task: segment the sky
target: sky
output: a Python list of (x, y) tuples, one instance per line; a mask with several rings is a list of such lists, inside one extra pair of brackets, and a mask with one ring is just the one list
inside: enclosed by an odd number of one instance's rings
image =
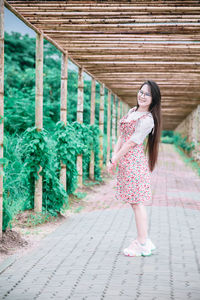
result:
[[(31, 37), (36, 37), (36, 33), (18, 18), (10, 11), (6, 8), (5, 7), (5, 11), (4, 28), (7, 33), (11, 33), (12, 31), (21, 33), (23, 35), (27, 34)], [(78, 69), (76, 65), (74, 64), (69, 60), (68, 66), (70, 70), (73, 70), (78, 71)], [(91, 80), (91, 77), (87, 74), (84, 71), (84, 80)]]

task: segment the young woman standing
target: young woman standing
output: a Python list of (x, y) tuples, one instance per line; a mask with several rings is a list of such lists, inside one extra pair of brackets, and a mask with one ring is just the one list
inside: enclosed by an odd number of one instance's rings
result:
[[(129, 110), (127, 114), (119, 120), (118, 124), (120, 132), (120, 135), (116, 144), (115, 145), (112, 157), (107, 167), (108, 172), (111, 173), (116, 169), (117, 163), (118, 165), (116, 199), (128, 203), (132, 206), (135, 216), (137, 231), (137, 237), (128, 247), (123, 250), (124, 255), (131, 256), (146, 256), (151, 255), (155, 247), (151, 240), (148, 238), (147, 215), (145, 204), (150, 203), (152, 199), (151, 186), (151, 173), (153, 170), (157, 161), (161, 131), (161, 95), (159, 87), (154, 81), (148, 80), (143, 83), (140, 88), (137, 95), (137, 105)], [(145, 149), (143, 143), (147, 135), (148, 138)], [(147, 160), (146, 153), (148, 149), (148, 158)]]

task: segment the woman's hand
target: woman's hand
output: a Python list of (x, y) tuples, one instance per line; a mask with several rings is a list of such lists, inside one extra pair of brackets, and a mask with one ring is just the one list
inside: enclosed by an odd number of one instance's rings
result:
[(117, 162), (113, 162), (113, 159), (112, 160), (113, 163), (112, 164), (109, 160), (107, 167), (108, 174), (109, 173), (111, 173), (113, 176), (114, 174), (115, 169), (116, 171)]
[(109, 161), (107, 168), (108, 173), (112, 174), (113, 176), (114, 174), (114, 164), (111, 164)]
[(116, 155), (113, 155), (112, 159), (112, 163), (117, 165), (118, 159)]

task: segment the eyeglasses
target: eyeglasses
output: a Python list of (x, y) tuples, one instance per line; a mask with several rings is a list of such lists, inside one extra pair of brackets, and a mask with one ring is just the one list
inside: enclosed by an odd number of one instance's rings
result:
[(143, 97), (148, 97), (146, 96), (151, 97), (151, 94), (149, 93), (144, 93), (141, 89), (140, 91), (139, 89), (138, 94), (145, 96)]

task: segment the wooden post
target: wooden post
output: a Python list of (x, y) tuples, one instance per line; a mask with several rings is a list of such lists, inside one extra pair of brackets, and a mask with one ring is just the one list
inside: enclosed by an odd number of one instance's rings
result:
[(122, 102), (122, 114), (124, 117), (125, 113), (125, 104), (126, 103)]
[(110, 157), (110, 142), (111, 126), (111, 94), (110, 90), (108, 90), (107, 107), (107, 164), (108, 164)]
[(112, 152), (113, 154), (115, 144), (116, 142), (116, 133), (115, 135), (116, 129), (116, 96), (114, 95), (113, 99), (113, 103), (112, 118)]
[(197, 159), (200, 163), (200, 105), (198, 105), (197, 108)]
[[(66, 126), (67, 122), (67, 91), (68, 73), (68, 52), (65, 53), (62, 53), (61, 72), (61, 99), (60, 116), (60, 120), (64, 122)], [(60, 177), (60, 181), (64, 187), (65, 191), (67, 190), (66, 181), (66, 166), (61, 160), (61, 168)]]
[[(96, 85), (96, 81), (92, 76), (91, 91), (91, 98), (90, 115), (90, 123), (91, 125), (95, 124), (95, 91)], [(94, 159), (94, 153), (95, 152), (91, 151), (91, 157), (90, 162), (89, 173), (90, 179), (94, 180), (94, 168), (95, 164)]]
[[(36, 84), (35, 105), (35, 126), (37, 127), (37, 131), (41, 131), (43, 127), (43, 35), (37, 33), (36, 36)], [(34, 211), (37, 212), (41, 212), (42, 210), (42, 177), (39, 173), (42, 169), (41, 165), (40, 168), (38, 172), (39, 177), (39, 178), (35, 183), (34, 205)]]
[(117, 114), (117, 139), (118, 139), (120, 134), (119, 127), (120, 113), (120, 101), (118, 97), (118, 99)]
[(100, 101), (99, 118), (99, 126), (101, 133), (99, 140), (100, 138), (100, 167), (102, 170), (103, 166), (103, 147), (104, 131), (104, 86), (105, 88), (104, 84), (101, 84), (100, 87)]
[[(200, 103), (197, 107), (197, 142), (199, 142), (200, 143)], [(200, 151), (200, 145), (199, 146), (199, 153)]]
[[(83, 67), (79, 67), (78, 76), (78, 93), (77, 110), (77, 120), (79, 123), (83, 123), (83, 86), (84, 88), (83, 81)], [(82, 174), (83, 176), (82, 165), (82, 155), (80, 155), (77, 157), (77, 161), (78, 179), (78, 185), (81, 189), (83, 186), (83, 181)]]
[(120, 118), (124, 117), (123, 116), (123, 104), (121, 100), (120, 102)]
[(126, 113), (128, 113), (129, 107), (127, 103), (126, 106)]
[[(4, 76), (4, 1), (0, 0), (0, 159), (3, 159), (3, 146), (4, 126)], [(0, 240), (2, 237), (3, 217), (3, 164), (0, 163)]]

